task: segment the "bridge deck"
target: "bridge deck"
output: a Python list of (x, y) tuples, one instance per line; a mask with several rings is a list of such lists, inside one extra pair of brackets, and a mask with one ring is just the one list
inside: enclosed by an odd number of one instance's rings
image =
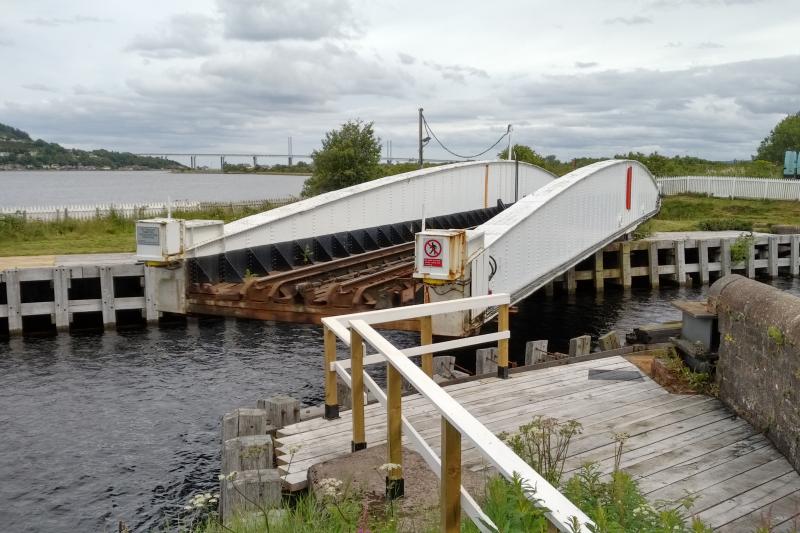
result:
[[(490, 378), (451, 385), (445, 389), (493, 432), (512, 431), (537, 415), (579, 420), (584, 432), (572, 440), (565, 470), (567, 479), (586, 461), (596, 461), (605, 474), (613, 469), (614, 433), (625, 432), (630, 435), (623, 452), (621, 467), (635, 477), (650, 501), (681, 499), (689, 491), (699, 496), (691, 511), (721, 531), (753, 531), (768, 514), (776, 531), (788, 530), (800, 515), (800, 476), (760, 432), (731, 413), (721, 402), (709, 396), (670, 394), (620, 356), (593, 361), (515, 374), (508, 380)], [(316, 463), (348, 454), (351, 440), (351, 411), (345, 411), (338, 420), (313, 419), (289, 426), (279, 432), (277, 449), (288, 484), (294, 491), (305, 486), (308, 467)], [(439, 451), (439, 418), (430, 414), (435, 410), (419, 395), (403, 397), (403, 413), (434, 449)], [(377, 403), (365, 407), (368, 446), (385, 442), (385, 415)], [(474, 449), (465, 441), (463, 452), (463, 464), (477, 471), (485, 467)], [(288, 449), (293, 446), (300, 446), (289, 462)]]

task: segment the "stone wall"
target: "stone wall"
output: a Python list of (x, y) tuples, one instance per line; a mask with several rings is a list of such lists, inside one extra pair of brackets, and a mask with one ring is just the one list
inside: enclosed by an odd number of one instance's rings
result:
[(720, 339), (719, 358), (716, 377), (721, 400), (730, 406), (735, 412), (765, 433), (796, 469), (800, 470), (800, 298), (759, 282), (736, 275), (728, 275), (715, 282), (709, 293), (709, 310), (718, 312)]

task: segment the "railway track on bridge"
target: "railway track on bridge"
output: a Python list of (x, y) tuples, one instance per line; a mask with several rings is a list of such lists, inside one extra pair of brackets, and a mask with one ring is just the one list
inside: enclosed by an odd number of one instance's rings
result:
[[(414, 269), (414, 243), (410, 242), (329, 261), (315, 263), (285, 271), (271, 272), (263, 276), (250, 276), (241, 282), (195, 283), (190, 286), (187, 297), (188, 308), (191, 313), (306, 323), (319, 323), (322, 317), (408, 305), (422, 301), (422, 284), (412, 277)], [(417, 323), (394, 324), (394, 328), (417, 330)]]

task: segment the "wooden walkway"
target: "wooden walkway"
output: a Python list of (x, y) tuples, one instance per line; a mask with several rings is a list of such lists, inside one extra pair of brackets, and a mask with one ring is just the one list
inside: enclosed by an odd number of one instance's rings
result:
[[(491, 378), (452, 385), (444, 389), (494, 432), (512, 431), (537, 415), (576, 420), (583, 425), (583, 433), (572, 440), (566, 465), (565, 479), (587, 461), (597, 462), (605, 473), (613, 470), (614, 433), (625, 432), (630, 435), (623, 452), (622, 468), (635, 477), (650, 501), (681, 499), (688, 491), (698, 496), (691, 511), (721, 532), (751, 532), (762, 523), (762, 517), (770, 516), (774, 531), (790, 531), (800, 515), (800, 476), (763, 435), (711, 396), (670, 394), (620, 356), (587, 362), (514, 374), (507, 380)], [(338, 420), (311, 419), (285, 428), (278, 433), (277, 454), (287, 481), (293, 490), (304, 488), (308, 468), (316, 463), (349, 454), (351, 437), (350, 411), (344, 411)], [(438, 454), (441, 420), (427, 400), (415, 394), (403, 398), (403, 413)], [(375, 445), (386, 441), (385, 413), (377, 403), (365, 407), (367, 445)], [(463, 465), (478, 471), (486, 466), (468, 442), (463, 443)], [(290, 449), (296, 449), (289, 464)]]

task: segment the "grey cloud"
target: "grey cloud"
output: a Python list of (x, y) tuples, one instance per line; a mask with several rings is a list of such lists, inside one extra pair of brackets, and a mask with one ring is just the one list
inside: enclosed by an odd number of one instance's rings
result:
[(218, 6), (224, 17), (225, 37), (250, 41), (273, 41), (292, 39), (313, 41), (328, 37), (339, 38), (347, 38), (360, 34), (355, 15), (349, 0), (297, 0), (293, 2), (287, 2), (283, 0), (218, 0)]
[(598, 66), (598, 62), (586, 62), (576, 61), (574, 64), (576, 68), (583, 69), (591, 68), (594, 67)]
[(4, 38), (0, 38), (0, 47), (10, 47), (15, 45), (14, 41)]
[(416, 58), (415, 57), (405, 53), (400, 52), (398, 53), (398, 57), (403, 65), (410, 65), (415, 63), (416, 62)]
[(614, 24), (633, 25), (637, 25), (650, 24), (654, 22), (649, 17), (641, 16), (632, 16), (630, 17), (617, 17), (606, 19), (605, 18), (604, 23), (610, 25)]
[(724, 45), (714, 42), (701, 42), (696, 45), (696, 48), (701, 49), (715, 49), (724, 48)]
[(70, 18), (47, 18), (39, 17), (23, 20), (27, 24), (48, 27), (55, 27), (88, 23), (109, 23), (113, 21), (111, 19), (94, 17), (93, 16), (76, 15)]
[(605, 71), (545, 77), (516, 87), (503, 95), (503, 102), (546, 111), (561, 129), (548, 132), (547, 146), (563, 149), (582, 145), (609, 153), (628, 150), (633, 144), (666, 146), (671, 152), (716, 155), (724, 157), (743, 157), (754, 152), (758, 142), (774, 125), (780, 115), (800, 109), (800, 96), (795, 89), (800, 83), (800, 56), (783, 57), (672, 71), (639, 69), (631, 72)]
[(443, 78), (460, 83), (466, 83), (466, 77), (475, 77), (487, 79), (489, 78), (488, 73), (484, 70), (469, 66), (455, 64), (449, 65), (441, 64), (434, 62), (425, 61), (424, 65), (440, 73)]
[(667, 48), (681, 48), (683, 45), (683, 43), (678, 41), (670, 41), (672, 42), (668, 42), (665, 46)]
[(650, 7), (663, 9), (676, 8), (687, 6), (697, 6), (701, 7), (706, 6), (726, 6), (745, 5), (756, 4), (764, 2), (766, 0), (656, 0), (650, 3)]
[(24, 84), (20, 87), (30, 90), (34, 91), (47, 92), (57, 92), (54, 88), (42, 84), (36, 83), (31, 84)]
[(126, 49), (137, 52), (146, 57), (155, 58), (166, 58), (206, 56), (216, 51), (217, 47), (212, 41), (213, 19), (199, 14), (179, 14), (171, 17), (158, 29), (154, 33), (135, 36)]

